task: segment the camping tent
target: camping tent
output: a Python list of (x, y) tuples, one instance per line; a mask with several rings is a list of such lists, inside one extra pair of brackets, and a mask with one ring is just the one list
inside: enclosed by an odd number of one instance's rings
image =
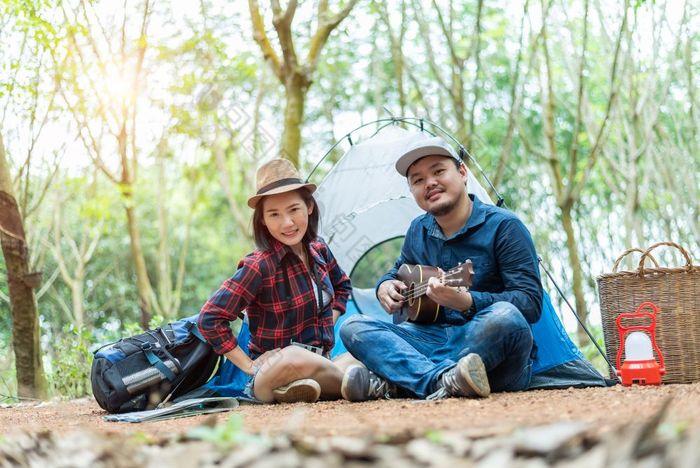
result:
[[(321, 214), (320, 234), (329, 245), (341, 268), (351, 276), (360, 259), (376, 246), (405, 234), (412, 219), (422, 213), (411, 195), (406, 182), (394, 169), (394, 163), (404, 149), (418, 140), (432, 135), (422, 129), (414, 131), (406, 130), (392, 123), (384, 126), (368, 139), (352, 146), (328, 172), (319, 184), (315, 195)], [(541, 317), (532, 327), (534, 339), (538, 347), (537, 357), (533, 365), (531, 388), (557, 388), (573, 386), (603, 386), (609, 383), (585, 359), (569, 338), (556, 314), (549, 298), (545, 292)], [(336, 325), (336, 344), (331, 355), (335, 356), (346, 351), (337, 333), (344, 320), (356, 313), (362, 313), (388, 321), (392, 318), (382, 310), (372, 289), (354, 289), (346, 311)], [(223, 395), (240, 396), (246, 377), (227, 361), (220, 374), (206, 386)], [(493, 203), (487, 192), (469, 170), (467, 189), (485, 203)], [(240, 346), (245, 346), (250, 335), (245, 323), (238, 338)]]

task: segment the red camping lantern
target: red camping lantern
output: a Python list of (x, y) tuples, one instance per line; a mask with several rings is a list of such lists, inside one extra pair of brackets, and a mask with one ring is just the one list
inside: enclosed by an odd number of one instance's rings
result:
[[(662, 377), (665, 373), (664, 359), (656, 343), (655, 337), (656, 315), (658, 308), (652, 302), (645, 302), (640, 305), (634, 313), (623, 313), (617, 317), (616, 322), (620, 337), (620, 347), (617, 354), (617, 373), (621, 378), (623, 385), (629, 386), (635, 383), (642, 385), (658, 385), (662, 383)], [(651, 322), (647, 325), (639, 325), (627, 327), (623, 326), (621, 322), (626, 318), (630, 319), (649, 318)], [(623, 349), (625, 353), (625, 364), (620, 365)], [(653, 313), (641, 312), (645, 308), (651, 308)], [(658, 357), (660, 364), (654, 358), (654, 351)]]

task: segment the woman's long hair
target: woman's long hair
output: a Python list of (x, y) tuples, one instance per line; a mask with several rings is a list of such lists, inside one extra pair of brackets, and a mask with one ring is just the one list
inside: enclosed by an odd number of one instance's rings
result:
[[(263, 222), (263, 214), (265, 198), (263, 198), (256, 206), (254, 211), (252, 225), (253, 223), (253, 231), (256, 247), (261, 250), (270, 250), (272, 245), (272, 236)], [(318, 228), (320, 217), (318, 206), (313, 196), (307, 189), (302, 188), (296, 190), (301, 196), (306, 206), (313, 206), (312, 212), (309, 216), (307, 229), (302, 239), (302, 243), (306, 246), (312, 241), (316, 239), (318, 234)]]

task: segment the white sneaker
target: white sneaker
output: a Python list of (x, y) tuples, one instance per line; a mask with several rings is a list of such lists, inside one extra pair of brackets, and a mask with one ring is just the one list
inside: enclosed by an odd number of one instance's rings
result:
[(289, 403), (304, 402), (311, 403), (316, 402), (320, 398), (321, 390), (320, 385), (314, 379), (301, 379), (292, 382), (286, 385), (273, 390), (273, 397), (276, 402), (283, 403)]

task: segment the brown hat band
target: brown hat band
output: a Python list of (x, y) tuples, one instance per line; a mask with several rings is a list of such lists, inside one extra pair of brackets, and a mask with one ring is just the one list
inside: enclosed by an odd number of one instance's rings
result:
[(271, 190), (284, 186), (294, 184), (303, 184), (300, 178), (284, 178), (271, 183), (261, 188), (257, 191), (256, 195), (261, 195)]

